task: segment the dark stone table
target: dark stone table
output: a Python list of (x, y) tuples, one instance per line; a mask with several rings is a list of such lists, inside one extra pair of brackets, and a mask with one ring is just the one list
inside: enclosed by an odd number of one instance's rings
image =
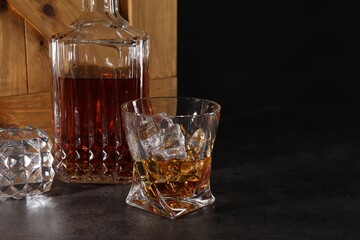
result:
[(130, 185), (101, 185), (65, 184), (56, 179), (50, 191), (32, 199), (8, 200), (0, 204), (0, 239), (52, 240), (85, 239), (185, 239), (298, 240), (316, 239), (331, 240), (360, 239), (360, 109), (339, 107), (325, 108), (285, 107), (269, 107), (255, 110), (249, 110), (233, 115), (226, 115), (226, 108), (221, 119), (213, 155), (213, 164), (211, 187), (216, 200), (214, 204), (174, 220), (166, 219), (127, 205), (125, 199)]

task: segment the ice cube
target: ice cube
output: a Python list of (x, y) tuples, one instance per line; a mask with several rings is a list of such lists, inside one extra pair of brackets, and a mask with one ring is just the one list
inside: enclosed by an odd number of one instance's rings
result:
[(171, 118), (169, 117), (167, 117), (167, 113), (165, 112), (163, 112), (157, 115), (161, 116), (162, 116), (162, 117), (158, 125), (160, 128), (165, 129), (169, 128), (170, 127), (174, 124)]
[(180, 126), (179, 124), (174, 124), (169, 127), (170, 128), (165, 129), (161, 129), (164, 131), (161, 131), (162, 135), (160, 138), (160, 143), (158, 146), (154, 146), (150, 151), (151, 155), (160, 159), (166, 160), (171, 159), (185, 159), (187, 155), (186, 153), (185, 142), (185, 138), (181, 131)]
[(166, 129), (165, 133), (164, 140), (163, 144), (165, 148), (173, 148), (179, 146), (184, 146), (185, 144), (185, 138), (182, 132), (179, 124), (175, 124)]
[(145, 121), (139, 126), (138, 131), (138, 138), (141, 140), (145, 140), (149, 138), (151, 136), (159, 132), (159, 130), (155, 123), (152, 121)]
[(185, 146), (181, 145), (182, 146), (178, 146), (170, 148), (164, 148), (163, 146), (152, 148), (151, 153), (151, 155), (155, 157), (159, 160), (178, 159), (186, 159), (187, 155)]
[(149, 153), (151, 153), (153, 149), (158, 147), (162, 144), (164, 136), (164, 130), (161, 130), (155, 134), (151, 135), (151, 136), (144, 140), (141, 140), (141, 145), (142, 143), (143, 148), (149, 157), (153, 155)]
[(207, 143), (206, 145), (207, 140), (206, 135), (202, 129), (197, 129), (199, 130), (196, 130), (192, 136), (191, 136), (186, 145), (186, 149), (188, 150), (189, 154), (189, 158), (192, 160), (198, 160), (203, 158), (206, 151), (206, 149)]

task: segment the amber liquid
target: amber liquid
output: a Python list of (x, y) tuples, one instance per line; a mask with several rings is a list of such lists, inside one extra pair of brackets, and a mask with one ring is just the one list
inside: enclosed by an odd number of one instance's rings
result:
[(162, 160), (150, 159), (144, 160), (135, 164), (135, 171), (139, 174), (141, 179), (145, 179), (146, 187), (145, 191), (149, 197), (156, 201), (158, 198), (159, 192), (163, 197), (180, 198), (185, 198), (193, 196), (209, 186), (210, 182), (211, 168), (211, 157), (207, 157), (201, 160), (190, 160), (186, 159), (178, 160), (179, 159)]
[(134, 78), (122, 78), (111, 72), (101, 71), (100, 76), (96, 78), (75, 78), (71, 77), (59, 78), (57, 83), (55, 98), (55, 104), (59, 107), (55, 107), (55, 157), (54, 164), (57, 175), (62, 181), (69, 182), (92, 183), (127, 183), (131, 181), (132, 175), (132, 159), (125, 138), (122, 123), (120, 105), (126, 101), (132, 100), (144, 95), (144, 90), (140, 83), (140, 79)]

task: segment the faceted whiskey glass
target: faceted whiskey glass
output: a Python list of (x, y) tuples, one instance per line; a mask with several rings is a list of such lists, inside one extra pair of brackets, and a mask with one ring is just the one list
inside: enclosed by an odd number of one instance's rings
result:
[(150, 97), (127, 102), (122, 105), (122, 111), (126, 137), (133, 160), (133, 177), (131, 187), (126, 200), (127, 204), (150, 212), (159, 215), (173, 219), (213, 203), (215, 199), (210, 188), (212, 153), (219, 121), (221, 108), (219, 104), (211, 100), (187, 97)]
[(0, 128), (0, 200), (6, 200), (10, 198), (19, 199), (29, 196), (39, 195), (50, 190), (55, 173), (52, 166), (53, 161), (53, 157), (51, 153), (52, 143), (49, 137), (45, 131), (41, 129), (28, 126), (22, 127), (24, 128), (13, 127), (6, 129)]

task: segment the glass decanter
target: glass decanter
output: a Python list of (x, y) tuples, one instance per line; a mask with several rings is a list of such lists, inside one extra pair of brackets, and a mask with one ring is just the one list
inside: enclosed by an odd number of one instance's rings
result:
[(121, 104), (127, 101), (148, 96), (149, 92), (148, 80), (149, 54), (149, 34), (130, 25), (119, 13), (118, 0), (83, 0), (82, 15), (72, 23), (66, 31), (56, 34), (50, 38), (50, 53), (53, 78), (52, 85), (53, 90), (54, 136), (54, 167), (57, 177), (64, 182), (112, 184), (129, 183), (132, 177), (132, 160), (125, 138), (120, 108)]

